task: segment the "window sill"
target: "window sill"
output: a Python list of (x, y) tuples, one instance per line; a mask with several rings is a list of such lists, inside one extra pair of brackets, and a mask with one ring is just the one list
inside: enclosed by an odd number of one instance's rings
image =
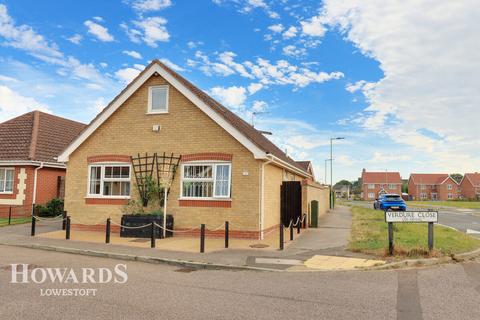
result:
[(85, 204), (94, 205), (127, 205), (130, 198), (128, 197), (86, 197), (85, 200)]
[(170, 112), (166, 111), (155, 111), (157, 112), (152, 111), (151, 112), (147, 112), (146, 115), (156, 115), (163, 114), (167, 114)]
[(9, 192), (0, 192), (0, 195), (12, 195), (13, 193), (13, 191)]
[(210, 198), (201, 199), (197, 198), (180, 198), (178, 199), (179, 203), (179, 207), (205, 207), (226, 208), (231, 208), (232, 204), (232, 199)]

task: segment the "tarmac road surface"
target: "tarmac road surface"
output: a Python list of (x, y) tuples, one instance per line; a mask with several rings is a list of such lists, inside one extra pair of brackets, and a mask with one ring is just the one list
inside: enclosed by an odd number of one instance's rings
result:
[[(476, 262), (438, 266), (432, 268), (389, 271), (317, 272), (297, 273), (182, 269), (177, 267), (116, 260), (5, 246), (0, 246), (0, 319), (319, 319), (480, 319), (480, 263)], [(29, 280), (31, 281), (32, 269), (40, 267), (63, 267), (72, 268), (76, 274), (82, 275), (82, 268), (107, 268), (112, 270), (118, 264), (127, 264), (128, 283), (91, 284), (27, 283), (11, 283), (11, 263), (30, 264)], [(97, 289), (96, 296), (68, 296), (64, 297), (44, 296), (52, 288), (80, 289)]]

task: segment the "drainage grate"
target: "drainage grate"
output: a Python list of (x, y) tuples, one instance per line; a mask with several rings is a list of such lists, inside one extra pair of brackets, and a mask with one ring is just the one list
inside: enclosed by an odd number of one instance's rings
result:
[(265, 244), (253, 244), (249, 246), (252, 248), (266, 248), (270, 246), (266, 244)]

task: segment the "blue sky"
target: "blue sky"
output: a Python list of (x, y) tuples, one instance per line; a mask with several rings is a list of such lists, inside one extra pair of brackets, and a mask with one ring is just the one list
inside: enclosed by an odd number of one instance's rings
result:
[(270, 138), (297, 160), (314, 160), (317, 179), (324, 180), (324, 160), (329, 157), (329, 137), (344, 135), (347, 139), (335, 144), (335, 179), (357, 179), (362, 169), (398, 171), (407, 179), (409, 172), (454, 172), (479, 171), (478, 110), (480, 98), (477, 91), (480, 49), (474, 32), (480, 11), (473, 1), (440, 4), (432, 8), (430, 2), (332, 1), (207, 0), (203, 1), (149, 0), (100, 1), (0, 1), (0, 122), (33, 109), (39, 109), (87, 123), (153, 58), (161, 59), (194, 83), (250, 122), (255, 111), (254, 122), (257, 128), (274, 132)]

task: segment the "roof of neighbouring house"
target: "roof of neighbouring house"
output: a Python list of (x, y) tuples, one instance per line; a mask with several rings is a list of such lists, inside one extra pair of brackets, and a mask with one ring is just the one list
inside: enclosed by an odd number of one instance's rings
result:
[(371, 172), (363, 171), (362, 174), (362, 182), (363, 184), (374, 183), (402, 183), (402, 181), (399, 172)]
[(51, 162), (56, 162), (55, 157), (84, 129), (86, 125), (81, 123), (38, 111), (33, 111), (4, 122), (0, 124), (0, 160), (27, 160)]
[[(129, 91), (130, 87), (148, 71), (152, 66), (157, 65), (192, 93), (200, 100), (209, 107), (243, 135), (252, 143), (265, 152), (269, 153), (292, 166), (310, 175), (303, 166), (291, 158), (261, 133), (234, 113), (187, 80), (170, 68), (158, 60), (153, 60), (146, 68), (119, 93), (90, 123), (89, 127), (96, 123), (109, 108), (115, 104), (116, 100)], [(82, 133), (79, 139), (84, 138)], [(83, 131), (88, 132), (88, 127)], [(64, 151), (68, 154), (67, 150)]]
[(412, 180), (414, 184), (415, 184), (438, 185), (443, 183), (443, 182), (449, 178), (449, 174), (420, 174), (416, 173), (418, 174), (411, 174), (410, 177)]
[(464, 177), (465, 178), (469, 180), (472, 184), (472, 185), (476, 186), (480, 186), (480, 173), (476, 172), (474, 173), (466, 173)]

